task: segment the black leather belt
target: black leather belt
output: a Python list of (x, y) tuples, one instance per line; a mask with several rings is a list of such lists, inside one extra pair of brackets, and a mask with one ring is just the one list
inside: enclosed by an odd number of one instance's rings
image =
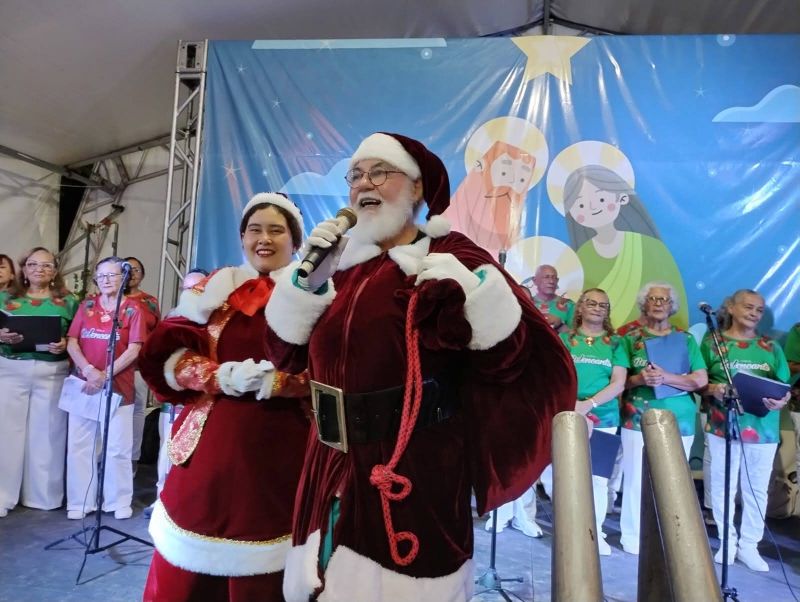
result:
[[(350, 444), (381, 441), (396, 436), (400, 424), (404, 392), (403, 386), (368, 393), (348, 394), (339, 389), (311, 380), (310, 384), (312, 393), (312, 404), (320, 442), (346, 453)], [(444, 386), (434, 378), (423, 382), (423, 394), (418, 417), (415, 426), (416, 430), (441, 422), (455, 414), (458, 409), (458, 398), (449, 387)]]

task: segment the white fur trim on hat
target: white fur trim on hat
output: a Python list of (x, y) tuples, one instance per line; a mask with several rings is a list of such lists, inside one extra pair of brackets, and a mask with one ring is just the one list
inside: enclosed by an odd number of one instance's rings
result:
[(243, 209), (242, 216), (244, 216), (250, 208), (257, 204), (268, 203), (275, 205), (284, 209), (290, 213), (298, 223), (302, 235), (304, 231), (304, 225), (302, 215), (299, 208), (290, 200), (281, 194), (270, 192), (259, 193), (252, 197)]
[(420, 167), (414, 159), (397, 139), (389, 135), (381, 133), (374, 133), (363, 140), (351, 158), (349, 168), (353, 167), (358, 161), (365, 159), (380, 159), (398, 168), (415, 181), (421, 177)]

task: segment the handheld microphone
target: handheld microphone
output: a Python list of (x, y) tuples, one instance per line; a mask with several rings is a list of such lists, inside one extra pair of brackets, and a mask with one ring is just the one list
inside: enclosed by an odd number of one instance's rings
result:
[(698, 304), (698, 308), (699, 310), (707, 315), (711, 315), (716, 314), (712, 307), (709, 303), (703, 301)]
[[(307, 278), (324, 260), (331, 251), (338, 243), (338, 241), (327, 248), (321, 248), (313, 247), (302, 260), (297, 272), (298, 278)], [(357, 215), (354, 210), (348, 207), (344, 207), (339, 210), (335, 217), (341, 233), (343, 234), (357, 223)]]

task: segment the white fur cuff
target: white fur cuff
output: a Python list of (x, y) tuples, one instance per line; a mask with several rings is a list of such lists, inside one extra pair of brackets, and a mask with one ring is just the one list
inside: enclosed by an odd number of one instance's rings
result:
[(517, 299), (505, 278), (495, 266), (486, 264), (479, 267), (475, 272), (484, 271), (484, 279), (481, 284), (467, 295), (464, 307), (465, 316), (472, 328), (472, 338), (467, 347), (474, 350), (484, 350), (489, 349), (512, 334), (520, 322), (522, 310)]
[(318, 598), (319, 602), (352, 602), (356, 601), (383, 602), (413, 601), (464, 602), (471, 598), (473, 591), (474, 565), (472, 560), (465, 561), (458, 570), (450, 574), (437, 577), (417, 578), (401, 574), (383, 567), (371, 559), (361, 555), (346, 547), (340, 546), (334, 551), (325, 574), (325, 588)]
[(315, 589), (321, 586), (321, 581), (318, 575), (319, 552), (321, 537), (321, 532), (317, 530), (309, 535), (305, 544), (293, 547), (289, 551), (286, 558), (286, 567), (283, 585), (283, 594), (287, 602), (307, 602)]
[(155, 505), (149, 526), (149, 532), (158, 551), (170, 564), (192, 572), (218, 576), (246, 576), (278, 572), (284, 569), (287, 554), (291, 546), (291, 539), (288, 535), (269, 542), (255, 542), (205, 536), (185, 530), (174, 523), (167, 513), (159, 499)]
[(303, 345), (308, 342), (312, 330), (318, 319), (331, 303), (335, 296), (332, 280), (328, 280), (328, 290), (322, 295), (302, 290), (293, 284), (292, 276), (300, 263), (296, 261), (271, 275), (276, 284), (265, 310), (265, 316), (269, 325), (278, 336), (287, 343), (298, 345)]
[(176, 379), (175, 370), (177, 363), (183, 355), (188, 349), (183, 346), (171, 354), (165, 362), (163, 372), (166, 383), (175, 391), (182, 391), (186, 389), (178, 383)]

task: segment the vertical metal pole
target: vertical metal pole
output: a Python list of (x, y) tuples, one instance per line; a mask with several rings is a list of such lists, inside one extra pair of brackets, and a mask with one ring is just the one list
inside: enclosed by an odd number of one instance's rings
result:
[[(642, 431), (644, 442), (644, 453), (649, 472), (664, 557), (672, 592), (672, 598), (675, 602), (706, 601), (722, 600), (722, 593), (717, 582), (710, 548), (697, 497), (674, 414), (667, 410), (648, 410), (642, 417)], [(644, 592), (640, 587), (638, 600), (648, 600), (659, 599), (659, 592), (650, 593), (646, 586)], [(646, 549), (651, 549), (650, 542), (644, 541)], [(640, 557), (640, 569), (645, 559)], [(643, 498), (646, 490), (642, 487)]]
[(577, 600), (590, 602), (603, 600), (602, 580), (597, 541), (598, 535), (593, 501), (592, 482), (586, 419), (576, 412), (561, 412), (553, 420), (552, 456), (553, 460), (553, 507), (554, 537), (552, 555), (551, 588), (553, 600), (557, 602), (573, 602)]

